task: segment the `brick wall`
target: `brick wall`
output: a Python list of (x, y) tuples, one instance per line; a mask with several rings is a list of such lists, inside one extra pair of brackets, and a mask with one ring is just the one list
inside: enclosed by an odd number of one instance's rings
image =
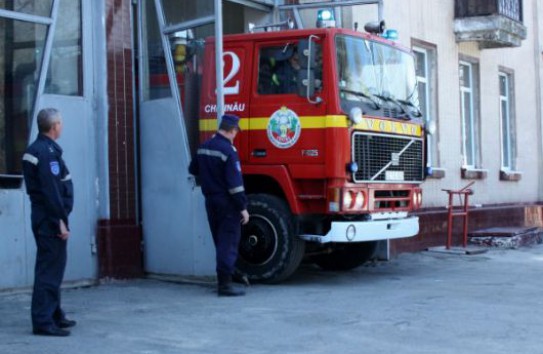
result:
[(143, 272), (141, 245), (141, 231), (137, 217), (135, 166), (135, 148), (134, 97), (133, 93), (134, 79), (132, 65), (133, 46), (132, 42), (131, 11), (131, 0), (105, 0), (107, 55), (108, 132), (109, 193), (110, 201), (110, 220), (98, 220), (97, 233), (99, 252), (100, 276), (121, 278), (142, 276)]
[(132, 58), (132, 32), (130, 14), (131, 0), (106, 0), (107, 63), (108, 81), (108, 101), (109, 107), (108, 120), (110, 201), (111, 219), (120, 220), (136, 220), (136, 193), (134, 159), (134, 110)]

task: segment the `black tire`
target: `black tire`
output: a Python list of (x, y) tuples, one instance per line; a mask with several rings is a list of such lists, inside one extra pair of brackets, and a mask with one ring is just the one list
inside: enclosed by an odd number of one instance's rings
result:
[(371, 242), (363, 242), (340, 244), (336, 244), (332, 252), (328, 254), (319, 255), (314, 257), (313, 261), (324, 270), (341, 271), (351, 270), (363, 264), (369, 260), (374, 256), (377, 246), (376, 240)]
[(249, 195), (248, 210), (250, 217), (248, 224), (242, 226), (242, 232), (236, 269), (236, 275), (246, 275), (250, 281), (257, 282), (277, 283), (286, 279), (293, 274), (300, 264), (305, 252), (305, 242), (297, 237), (295, 225), (293, 224), (292, 215), (286, 203), (278, 197), (264, 194)]

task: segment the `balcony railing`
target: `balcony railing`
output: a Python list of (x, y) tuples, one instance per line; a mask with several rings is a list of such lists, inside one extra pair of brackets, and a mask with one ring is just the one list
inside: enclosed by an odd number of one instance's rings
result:
[(461, 18), (481, 16), (502, 15), (518, 22), (523, 22), (522, 0), (456, 0), (455, 5), (455, 18)]
[(455, 0), (455, 34), (457, 42), (478, 42), (480, 49), (493, 48), (518, 47), (527, 36), (527, 29), (523, 23), (523, 5), (522, 0)]

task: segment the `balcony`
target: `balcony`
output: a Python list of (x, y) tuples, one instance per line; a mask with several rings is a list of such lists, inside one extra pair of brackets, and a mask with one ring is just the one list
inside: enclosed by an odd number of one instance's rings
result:
[(455, 17), (454, 30), (457, 42), (478, 42), (480, 49), (492, 48), (519, 47), (522, 40), (526, 39), (527, 34), (527, 30), (523, 23), (522, 0), (455, 0)]

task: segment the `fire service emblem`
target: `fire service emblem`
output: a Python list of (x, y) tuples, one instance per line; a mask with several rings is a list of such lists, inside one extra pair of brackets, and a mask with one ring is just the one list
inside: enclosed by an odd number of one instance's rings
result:
[(284, 149), (292, 147), (299, 139), (301, 132), (300, 120), (296, 113), (284, 106), (272, 114), (267, 126), (267, 134), (268, 138), (273, 145), (279, 148)]

